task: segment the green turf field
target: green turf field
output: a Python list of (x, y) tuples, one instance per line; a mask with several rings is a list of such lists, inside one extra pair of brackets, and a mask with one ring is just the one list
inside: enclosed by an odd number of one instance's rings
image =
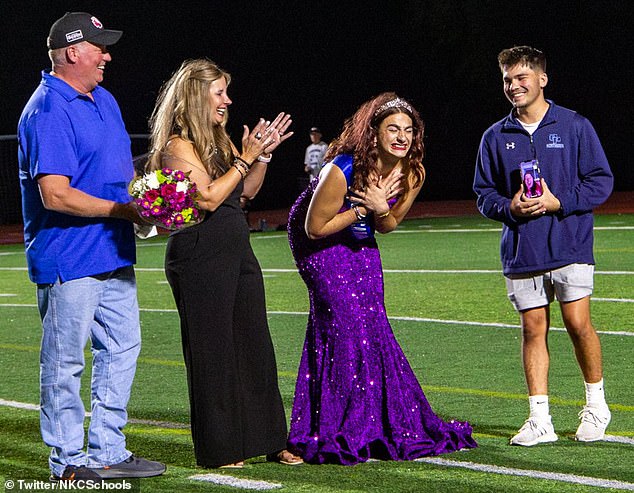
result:
[[(263, 457), (249, 460), (244, 470), (205, 470), (196, 468), (188, 428), (188, 401), (184, 367), (181, 354), (178, 317), (162, 270), (165, 237), (138, 242), (137, 270), (143, 335), (143, 346), (129, 410), (131, 422), (126, 429), (130, 449), (137, 454), (169, 464), (165, 476), (140, 481), (141, 492), (207, 492), (240, 491), (248, 487), (293, 492), (588, 492), (634, 490), (634, 215), (605, 215), (596, 217), (595, 254), (597, 261), (592, 309), (593, 320), (603, 343), (606, 392), (613, 416), (606, 441), (587, 445), (572, 440), (584, 397), (582, 379), (556, 306), (549, 340), (551, 353), (551, 414), (560, 439), (555, 443), (528, 448), (508, 446), (508, 441), (527, 417), (528, 406), (520, 360), (520, 335), (517, 316), (507, 299), (498, 256), (500, 226), (479, 216), (405, 221), (396, 233), (379, 237), (384, 264), (387, 308), (395, 332), (435, 411), (445, 419), (458, 418), (472, 422), (479, 448), (418, 462), (373, 462), (352, 467), (305, 465), (293, 468), (265, 462)], [(35, 287), (28, 281), (22, 245), (0, 246), (0, 388), (0, 478), (7, 481), (48, 479), (47, 450), (39, 435), (38, 399), (38, 356), (41, 331), (35, 301)], [(284, 232), (254, 233), (251, 240), (264, 272), (271, 331), (276, 347), (281, 391), (290, 416), (296, 372), (303, 341), (308, 305), (305, 287), (295, 270)], [(194, 481), (191, 475), (214, 473), (213, 482)], [(84, 377), (86, 389), (89, 383), (89, 370)]]

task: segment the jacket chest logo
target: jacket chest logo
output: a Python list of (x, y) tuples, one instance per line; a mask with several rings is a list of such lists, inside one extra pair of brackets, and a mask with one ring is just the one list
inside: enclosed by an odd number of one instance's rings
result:
[(548, 138), (549, 142), (550, 143), (546, 144), (546, 148), (563, 148), (565, 147), (563, 143), (561, 143), (562, 139), (558, 134), (554, 133), (553, 134), (549, 134)]
[(508, 150), (515, 149), (515, 142), (507, 142), (506, 145), (506, 149)]

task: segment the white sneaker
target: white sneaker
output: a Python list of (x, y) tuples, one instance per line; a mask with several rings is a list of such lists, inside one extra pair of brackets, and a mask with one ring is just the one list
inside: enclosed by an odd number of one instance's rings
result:
[(525, 422), (516, 435), (511, 438), (510, 445), (531, 446), (541, 443), (554, 442), (558, 440), (558, 437), (555, 433), (550, 416), (546, 419), (540, 419), (533, 417), (529, 417)]
[(586, 405), (579, 413), (579, 417), (581, 422), (576, 432), (575, 439), (579, 441), (588, 442), (602, 440), (605, 435), (605, 431), (611, 419), (611, 414), (608, 407), (590, 407)]

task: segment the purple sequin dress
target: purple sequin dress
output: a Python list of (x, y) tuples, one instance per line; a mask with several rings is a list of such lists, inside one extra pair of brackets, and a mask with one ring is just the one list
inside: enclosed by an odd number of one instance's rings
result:
[(445, 422), (433, 412), (406, 358), (394, 336), (385, 311), (382, 268), (379, 251), (373, 238), (361, 241), (353, 239), (347, 230), (319, 240), (309, 240), (304, 229), (307, 210), (317, 183), (315, 179), (291, 207), (288, 225), (289, 241), (299, 272), (307, 286), (310, 300), (310, 310), (305, 341), (296, 386), (289, 439), (289, 449), (303, 457), (306, 462), (351, 465), (373, 458), (385, 460), (407, 460), (440, 454), (477, 446), (469, 423), (456, 421)]

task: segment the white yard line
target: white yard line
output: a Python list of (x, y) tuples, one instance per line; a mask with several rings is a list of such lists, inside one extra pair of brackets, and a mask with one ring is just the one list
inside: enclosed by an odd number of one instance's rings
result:
[[(425, 322), (454, 325), (463, 325), (485, 327), (494, 327), (518, 329), (522, 326), (515, 324), (508, 324), (492, 322), (478, 322), (459, 320), (436, 319), (419, 317), (389, 316), (389, 320), (396, 320), (418, 322)], [(634, 332), (624, 331), (597, 331), (598, 334), (628, 336), (634, 336)], [(267, 314), (282, 315), (300, 315), (307, 316), (308, 312), (273, 311), (272, 311), (268, 311)], [(549, 330), (565, 332), (566, 328), (552, 327)]]
[[(437, 319), (421, 317), (389, 316), (390, 320), (410, 321), (414, 322), (433, 323), (453, 325), (463, 325), (485, 327), (494, 327), (519, 329), (521, 325), (492, 322), (479, 322), (459, 320), (443, 319)], [(614, 330), (612, 331), (597, 331), (597, 333), (603, 335), (634, 336), (634, 332), (628, 331)], [(308, 312), (278, 311), (271, 310), (266, 312), (270, 315), (287, 315), (308, 316)], [(173, 313), (177, 313), (177, 309), (168, 309), (140, 308), (140, 312)], [(36, 304), (20, 304), (0, 303), (0, 308), (5, 307), (13, 307), (38, 308)], [(566, 328), (555, 327), (551, 327), (550, 330), (555, 331), (565, 332)]]
[[(384, 269), (383, 272), (393, 274), (471, 274), (497, 274), (502, 275), (501, 270), (497, 269)], [(297, 269), (293, 268), (263, 268), (262, 273), (297, 273)], [(595, 275), (634, 275), (634, 271), (595, 271)], [(135, 271), (140, 272), (165, 272), (162, 267), (153, 268), (149, 267), (135, 267)], [(27, 272), (27, 267), (0, 267), (0, 271), (16, 271)]]
[[(501, 270), (491, 269), (384, 269), (383, 272), (393, 274), (497, 274), (502, 275)], [(262, 273), (297, 273), (297, 269), (293, 268), (263, 268)], [(634, 271), (594, 271), (598, 275), (634, 275)], [(164, 268), (151, 268), (135, 267), (136, 272), (163, 272)], [(6, 268), (8, 270), (26, 270), (26, 268)], [(4, 270), (4, 268), (0, 268), (0, 270)]]
[(521, 476), (536, 479), (541, 479), (550, 480), (596, 487), (610, 488), (622, 490), (634, 491), (634, 483), (570, 474), (549, 472), (534, 470), (528, 470), (468, 462), (449, 460), (435, 457), (433, 458), (425, 458), (415, 459), (415, 461), (428, 463), (446, 467), (454, 467), (468, 469), (481, 472), (514, 476)]
[[(128, 423), (159, 427), (173, 429), (188, 429), (190, 428), (189, 424), (154, 420), (128, 418)], [(0, 399), (0, 406), (33, 411), (40, 411), (40, 406), (36, 404), (26, 403), (10, 400)], [(88, 412), (84, 412), (86, 417), (90, 417), (92, 413)]]
[(629, 303), (634, 303), (634, 299), (618, 298), (598, 298), (594, 297), (593, 296), (592, 301), (610, 302)]
[[(172, 429), (188, 429), (190, 428), (189, 424), (165, 421), (130, 418), (129, 417), (128, 423)], [(39, 411), (41, 407), (37, 404), (27, 403), (11, 400), (7, 400), (0, 398), (0, 406), (31, 411)], [(634, 446), (634, 439), (624, 436), (606, 434), (603, 441), (615, 443), (620, 443)], [(88, 412), (84, 412), (86, 417), (90, 417), (92, 413)], [(423, 458), (416, 460), (420, 461), (424, 461), (428, 459)]]
[(283, 488), (283, 484), (279, 483), (273, 483), (265, 481), (239, 478), (228, 475), (210, 473), (208, 474), (200, 474), (191, 476), (187, 479), (207, 482), (219, 485), (232, 487), (240, 489), (264, 491), (274, 489), (278, 489)]
[[(458, 228), (444, 229), (398, 229), (392, 232), (394, 234), (429, 233), (472, 233), (493, 232), (502, 233), (502, 228)], [(634, 226), (600, 226), (598, 227), (594, 227), (594, 230), (608, 231), (617, 230), (634, 230)]]

